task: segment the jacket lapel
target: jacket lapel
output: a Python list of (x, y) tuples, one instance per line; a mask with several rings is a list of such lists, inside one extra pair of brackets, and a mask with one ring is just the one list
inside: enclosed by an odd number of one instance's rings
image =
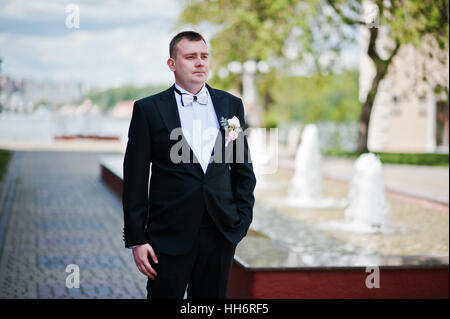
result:
[(181, 127), (181, 123), (179, 117), (178, 109), (175, 98), (174, 93), (174, 85), (162, 93), (161, 98), (160, 96), (161, 103), (157, 103), (158, 109), (163, 119), (165, 125), (170, 134), (171, 131), (176, 128)]
[(207, 83), (206, 86), (211, 96), (217, 118), (219, 125), (220, 131), (222, 132), (223, 131), (221, 127), (220, 128), (221, 119), (222, 117), (227, 118), (228, 114), (226, 107), (226, 105), (222, 95), (217, 94), (215, 90), (211, 88)]
[[(174, 130), (172, 129), (181, 128), (181, 124), (177, 105), (174, 93), (174, 85), (173, 85), (161, 94), (160, 101), (157, 106), (169, 134)], [(206, 86), (210, 94), (212, 100), (219, 126), (219, 133), (217, 137), (215, 145), (217, 145), (217, 139), (220, 137), (224, 145), (224, 132), (220, 125), (221, 117), (228, 118), (228, 113), (226, 102), (222, 95), (218, 94), (207, 83)], [(199, 162), (183, 134), (182, 139), (184, 144), (185, 143), (189, 146), (190, 154), (190, 158), (194, 158), (195, 165), (201, 172), (203, 175), (204, 173)], [(192, 167), (189, 165), (183, 165), (187, 168)], [(208, 172), (210, 163), (206, 172)]]
[[(220, 91), (215, 90), (207, 84), (205, 85), (210, 93), (216, 115), (219, 125), (219, 132), (217, 136), (211, 156), (214, 156), (214, 153), (217, 147), (220, 147), (222, 156), (222, 160), (224, 160), (223, 156), (225, 151), (225, 134), (224, 130), (221, 126), (221, 119), (224, 118), (229, 119), (229, 108), (226, 100), (223, 94), (220, 94)], [(210, 167), (212, 163), (210, 162), (206, 171), (206, 175), (210, 171)]]
[[(181, 128), (181, 124), (177, 105), (174, 93), (174, 84), (169, 89), (163, 92), (160, 99), (161, 101), (157, 105), (159, 111), (162, 117), (169, 134), (169, 136), (174, 129)], [(181, 139), (183, 144), (187, 145), (189, 149), (189, 158), (193, 160), (195, 165), (200, 171), (203, 175), (203, 171), (198, 160), (195, 155), (186, 139), (183, 133)], [(189, 163), (181, 162), (181, 163), (187, 170), (193, 165), (186, 165)]]

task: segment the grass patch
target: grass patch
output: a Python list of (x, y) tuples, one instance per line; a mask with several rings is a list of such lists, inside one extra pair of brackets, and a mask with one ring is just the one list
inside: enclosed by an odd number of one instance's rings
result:
[(2, 180), (7, 168), (12, 154), (11, 153), (11, 152), (4, 150), (0, 150), (0, 181)]
[[(378, 156), (383, 164), (396, 164), (413, 165), (434, 166), (438, 166), (449, 167), (449, 154), (425, 153), (396, 153), (376, 152), (372, 152)], [(332, 150), (322, 153), (326, 156), (342, 157), (354, 159), (358, 158), (360, 154), (355, 152), (351, 152), (338, 150)]]
[[(449, 154), (422, 153), (395, 153), (373, 152), (375, 154), (379, 156), (382, 163), (385, 164), (394, 164), (413, 165), (436, 166), (441, 166), (448, 167), (449, 161)], [(323, 155), (327, 156), (344, 157), (354, 159), (358, 158), (360, 154), (355, 152), (351, 152), (336, 150), (331, 150), (323, 153)]]
[(248, 231), (247, 235), (250, 236), (263, 238), (267, 239), (271, 239), (270, 238), (269, 236), (258, 231), (252, 230), (253, 229), (248, 229)]

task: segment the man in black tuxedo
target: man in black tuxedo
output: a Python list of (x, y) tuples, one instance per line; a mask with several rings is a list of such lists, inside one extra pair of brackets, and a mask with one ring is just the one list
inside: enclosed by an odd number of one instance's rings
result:
[[(188, 298), (225, 298), (231, 266), (236, 246), (246, 234), (251, 223), (254, 200), (253, 193), (256, 183), (245, 133), (244, 109), (241, 99), (226, 92), (214, 89), (206, 84), (209, 71), (208, 49), (204, 38), (196, 32), (186, 31), (175, 36), (170, 43), (170, 57), (167, 62), (175, 77), (175, 84), (165, 91), (139, 100), (134, 103), (123, 167), (124, 171), (123, 188), (124, 232), (125, 247), (132, 248), (134, 259), (139, 270), (148, 277), (147, 286), (148, 298), (182, 298), (186, 290)], [(232, 127), (225, 125), (232, 117), (242, 129), (238, 134), (231, 132)]]

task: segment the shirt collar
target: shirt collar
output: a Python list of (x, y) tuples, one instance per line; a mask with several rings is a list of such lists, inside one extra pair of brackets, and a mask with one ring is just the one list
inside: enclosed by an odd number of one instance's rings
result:
[(175, 82), (175, 87), (182, 93), (184, 94), (188, 94), (193, 96), (195, 95), (199, 96), (198, 95), (206, 94), (209, 95), (209, 93), (207, 89), (205, 83), (202, 88), (197, 94), (193, 94), (190, 92), (186, 90), (177, 84)]

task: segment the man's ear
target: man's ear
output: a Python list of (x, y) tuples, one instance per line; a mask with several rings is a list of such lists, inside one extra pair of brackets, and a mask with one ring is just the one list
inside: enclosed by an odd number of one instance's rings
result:
[(176, 68), (175, 67), (175, 60), (173, 58), (169, 58), (167, 61), (167, 65), (168, 65), (171, 71), (175, 72)]

